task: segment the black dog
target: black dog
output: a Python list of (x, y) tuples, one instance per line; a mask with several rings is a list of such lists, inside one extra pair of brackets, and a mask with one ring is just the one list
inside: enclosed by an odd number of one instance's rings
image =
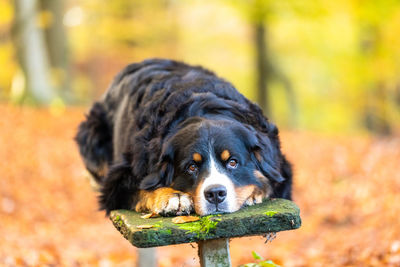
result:
[(264, 117), (259, 107), (248, 100), (229, 83), (217, 77), (211, 72), (200, 67), (195, 67), (179, 62), (168, 60), (154, 59), (127, 66), (115, 79), (101, 100), (93, 105), (85, 121), (80, 124), (76, 139), (86, 167), (100, 185), (100, 207), (108, 213), (115, 209), (132, 209), (138, 211), (148, 211), (160, 214), (188, 214), (194, 211), (200, 215), (233, 212), (245, 205), (259, 203), (265, 198), (270, 197), (291, 198), (292, 173), (290, 164), (281, 153), (277, 128)]

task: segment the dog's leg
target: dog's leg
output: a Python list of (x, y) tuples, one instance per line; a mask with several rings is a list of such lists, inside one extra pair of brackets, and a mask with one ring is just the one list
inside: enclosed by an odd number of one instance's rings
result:
[(152, 191), (142, 190), (139, 191), (139, 199), (134, 208), (138, 212), (152, 212), (157, 214), (166, 215), (177, 215), (190, 214), (193, 210), (193, 202), (192, 198), (189, 194), (179, 191), (173, 189), (168, 187), (163, 187)]

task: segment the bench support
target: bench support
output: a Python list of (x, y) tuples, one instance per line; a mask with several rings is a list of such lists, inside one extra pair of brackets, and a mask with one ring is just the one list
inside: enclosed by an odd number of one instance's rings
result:
[(220, 238), (222, 239), (217, 239), (202, 241), (198, 241), (198, 251), (200, 262), (201, 267), (231, 267), (231, 262), (229, 248), (229, 238)]
[(157, 254), (156, 248), (139, 248), (138, 251), (138, 256), (136, 264), (136, 266), (141, 267), (156, 267), (158, 266), (157, 261), (157, 257), (156, 252)]
[[(139, 248), (146, 248), (187, 243), (198, 243), (200, 263), (202, 267), (226, 266), (231, 267), (231, 262), (229, 248), (229, 238), (260, 235), (287, 230), (297, 229), (301, 226), (300, 210), (293, 202), (283, 199), (269, 199), (259, 204), (243, 208), (236, 212), (225, 214), (204, 216), (199, 218), (199, 220), (182, 224), (178, 224), (174, 222), (172, 217), (163, 217), (145, 218), (139, 213), (127, 210), (113, 210), (110, 217), (114, 225), (122, 234), (127, 239), (135, 246)], [(153, 254), (151, 250), (142, 250)], [(151, 265), (145, 263), (146, 267)]]

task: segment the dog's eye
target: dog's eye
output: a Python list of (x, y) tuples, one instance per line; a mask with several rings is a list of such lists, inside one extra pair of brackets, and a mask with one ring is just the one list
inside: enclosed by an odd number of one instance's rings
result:
[(229, 161), (227, 165), (227, 167), (233, 169), (237, 168), (238, 163), (237, 160), (233, 159), (229, 160)]
[(197, 172), (198, 168), (196, 164), (191, 164), (188, 168), (188, 172), (192, 174), (196, 172)]

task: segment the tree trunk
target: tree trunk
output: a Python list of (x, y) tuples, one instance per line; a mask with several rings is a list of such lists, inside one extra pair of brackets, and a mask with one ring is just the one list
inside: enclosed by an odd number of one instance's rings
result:
[(49, 104), (55, 96), (55, 93), (50, 83), (50, 69), (43, 31), (37, 26), (37, 0), (15, 0), (15, 16), (16, 14), (14, 33), (14, 41), (17, 48), (17, 56), (21, 67), (25, 75), (27, 93), (34, 98), (34, 100), (40, 104)]
[(291, 127), (295, 127), (297, 123), (297, 106), (295, 94), (291, 83), (287, 76), (279, 70), (279, 69), (272, 61), (268, 54), (267, 33), (264, 23), (261, 21), (253, 24), (255, 32), (254, 36), (256, 69), (257, 85), (257, 101), (267, 117), (272, 118), (271, 110), (269, 89), (268, 82), (273, 79), (275, 79), (282, 84), (286, 92), (286, 96), (290, 113), (289, 123)]
[(298, 108), (297, 104), (296, 97), (292, 84), (288, 77), (276, 66), (270, 65), (269, 63), (269, 69), (272, 75), (283, 85), (284, 89), (285, 89), (287, 102), (290, 115), (288, 119), (289, 126), (293, 128), (297, 127), (298, 115)]
[(55, 82), (60, 94), (68, 98), (72, 98), (71, 92), (69, 92), (70, 71), (69, 66), (69, 55), (67, 43), (66, 32), (62, 21), (64, 9), (64, 0), (40, 0), (42, 11), (50, 13), (50, 23), (45, 29), (47, 47), (49, 54), (49, 58), (53, 72)]
[(257, 94), (257, 101), (266, 116), (271, 116), (270, 112), (268, 92), (268, 66), (267, 61), (268, 63), (267, 45), (265, 40), (266, 36), (266, 30), (264, 25), (262, 21), (254, 23), (254, 28), (255, 32), (254, 36), (256, 64)]

